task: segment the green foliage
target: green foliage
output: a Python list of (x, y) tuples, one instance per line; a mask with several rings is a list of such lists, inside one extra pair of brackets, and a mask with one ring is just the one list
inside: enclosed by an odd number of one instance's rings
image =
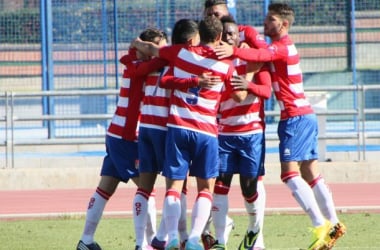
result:
[[(0, 240), (1, 244), (0, 249), (23, 250), (52, 249), (59, 250), (74, 249), (82, 233), (84, 222), (84, 217), (63, 217), (59, 219), (44, 219), (9, 221), (0, 221)], [(278, 214), (265, 216), (264, 235), (264, 239), (267, 249), (295, 249), (306, 248), (310, 241), (310, 235), (308, 228), (310, 226), (310, 221), (306, 215), (293, 215)], [(335, 249), (380, 249), (380, 233), (378, 235), (380, 219), (380, 214), (358, 213), (360, 214), (340, 214), (339, 217), (346, 225), (348, 229), (346, 236), (339, 240)], [(133, 222), (131, 218), (103, 218), (98, 226), (98, 228), (95, 238), (101, 245), (105, 249), (110, 249), (114, 250), (123, 249), (134, 249), (134, 235)], [(235, 249), (243, 238), (248, 221), (245, 215), (232, 215), (235, 223), (235, 229), (231, 232), (228, 244), (228, 249)], [(188, 220), (190, 224), (190, 217)]]
[[(102, 1), (91, 1), (87, 0), (75, 1), (53, 1), (53, 38), (56, 43), (90, 43), (103, 41), (112, 42), (117, 31), (120, 43), (129, 41), (135, 37), (144, 29), (149, 26), (164, 27), (172, 27), (172, 20), (183, 18), (200, 18), (203, 6), (197, 1), (193, 2), (184, 0), (174, 1), (144, 1), (140, 0), (123, 2), (117, 0), (117, 16), (119, 28), (115, 33), (114, 26), (114, 7), (112, 1), (108, 1), (102, 6)], [(40, 43), (41, 29), (40, 10), (35, 8), (27, 8), (14, 11), (0, 10), (0, 43)], [(330, 26), (347, 24), (347, 17), (350, 12), (349, 1), (323, 1), (295, 0), (290, 2), (296, 13), (296, 26), (322, 25)], [(237, 18), (240, 23), (261, 27), (264, 19), (264, 12), (263, 1), (238, 0), (237, 5)], [(380, 10), (380, 0), (357, 0), (354, 5), (358, 11), (373, 11)], [(169, 8), (172, 3), (176, 3), (174, 8)], [(102, 13), (102, 7), (106, 8), (105, 13)], [(105, 23), (101, 23), (106, 15)]]

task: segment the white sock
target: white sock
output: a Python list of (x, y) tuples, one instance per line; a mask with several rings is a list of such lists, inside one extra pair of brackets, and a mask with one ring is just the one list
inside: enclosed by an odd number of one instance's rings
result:
[(155, 236), (158, 240), (163, 241), (167, 241), (167, 235), (165, 221), (163, 217), (162, 217), (160, 222), (159, 227), (156, 233), (156, 236)]
[(148, 244), (150, 245), (150, 243), (153, 239), (156, 234), (157, 220), (156, 200), (155, 199), (155, 190), (153, 190), (149, 197), (148, 202), (147, 220), (147, 224), (145, 232), (146, 239)]
[(266, 192), (263, 181), (259, 180), (257, 184), (257, 191), (259, 195), (256, 201), (256, 204), (257, 218), (259, 222), (260, 231), (254, 246), (259, 247), (263, 249), (265, 248), (263, 233), (264, 221), (265, 212), (266, 200)]
[(148, 203), (149, 194), (147, 193), (143, 190), (139, 188), (137, 191), (133, 201), (133, 215), (134, 223), (136, 246), (141, 246), (141, 248), (144, 244), (145, 230), (147, 224)]
[(199, 242), (200, 238), (208, 219), (209, 219), (211, 209), (212, 205), (212, 195), (210, 192), (204, 191), (200, 191), (202, 192), (199, 192), (196, 200), (193, 207), (192, 214), (192, 227), (188, 240), (190, 242), (195, 242), (193, 243)]
[(309, 216), (312, 221), (313, 226), (315, 227), (323, 225), (325, 223), (325, 219), (321, 212), (319, 208), (313, 192), (310, 187), (305, 181), (305, 180), (298, 175), (290, 178), (286, 181), (286, 185), (290, 188), (294, 197), (298, 203)]
[(315, 184), (312, 188), (319, 207), (324, 216), (334, 225), (339, 222), (335, 207), (334, 200), (333, 202), (332, 194), (327, 185), (322, 177), (318, 177), (315, 183)]
[(226, 220), (229, 205), (228, 204), (228, 195), (226, 194), (215, 194), (214, 192), (213, 197), (212, 214), (213, 222), (215, 229), (215, 233), (216, 241), (217, 239), (219, 244), (225, 244), (226, 242), (225, 236)]
[(168, 242), (170, 242), (175, 239), (178, 239), (178, 224), (181, 213), (181, 208), (180, 195), (177, 191), (173, 189), (170, 189), (166, 191), (163, 208), (163, 217), (165, 221), (166, 229), (167, 234), (168, 232)]
[(259, 220), (257, 214), (257, 205), (256, 201), (258, 197), (258, 193), (256, 192), (255, 194), (250, 197), (244, 197), (245, 200), (244, 201), (245, 207), (248, 215), (249, 221), (247, 230), (248, 232), (253, 231), (251, 232), (257, 233), (260, 229)]
[(90, 199), (86, 215), (86, 220), (84, 230), (82, 234), (81, 240), (86, 244), (90, 244), (94, 242), (94, 235), (98, 224), (100, 220), (104, 210), (105, 206), (109, 199), (112, 195), (109, 194), (98, 188), (97, 189), (96, 191)]

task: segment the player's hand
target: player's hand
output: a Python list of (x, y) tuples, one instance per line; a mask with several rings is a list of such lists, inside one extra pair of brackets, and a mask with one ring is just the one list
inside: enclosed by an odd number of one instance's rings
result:
[(139, 37), (135, 38), (130, 44), (130, 48), (136, 48), (136, 43), (138, 43), (142, 41)]
[(219, 59), (225, 58), (229, 57), (233, 55), (233, 46), (232, 46), (225, 42), (221, 41), (220, 44), (221, 45), (216, 46), (214, 50)]
[(232, 85), (234, 90), (246, 90), (248, 87), (250, 83), (250, 82), (243, 77), (242, 76), (234, 75), (231, 80), (231, 85)]
[(220, 76), (215, 76), (210, 72), (205, 72), (198, 76), (198, 86), (204, 88), (210, 88), (222, 82)]

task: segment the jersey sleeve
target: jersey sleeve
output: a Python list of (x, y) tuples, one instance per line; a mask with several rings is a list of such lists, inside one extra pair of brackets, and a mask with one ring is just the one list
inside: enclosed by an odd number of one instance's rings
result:
[(186, 78), (180, 78), (170, 75), (166, 75), (162, 77), (160, 81), (160, 87), (168, 89), (186, 89), (199, 86), (198, 85), (198, 77)]
[(277, 45), (272, 45), (267, 48), (262, 48), (258, 49), (252, 48), (240, 48), (234, 47), (233, 50), (233, 55), (238, 57), (242, 59), (242, 60), (254, 62), (269, 62), (277, 60), (286, 59), (288, 54), (287, 49), (286, 47), (282, 46), (278, 47)]
[(135, 73), (137, 77), (143, 77), (151, 73), (152, 72), (157, 71), (162, 68), (166, 66), (168, 63), (167, 61), (160, 58), (154, 58), (150, 60), (140, 63), (136, 69)]
[(257, 30), (250, 26), (245, 26), (243, 27), (244, 31), (244, 36), (245, 40), (242, 42), (246, 42), (250, 47), (255, 48), (267, 48), (268, 46), (263, 36), (259, 34), (259, 33)]
[(254, 76), (254, 82), (251, 82), (248, 87), (248, 91), (256, 96), (266, 99), (270, 98), (271, 96), (271, 77), (268, 66), (264, 65)]

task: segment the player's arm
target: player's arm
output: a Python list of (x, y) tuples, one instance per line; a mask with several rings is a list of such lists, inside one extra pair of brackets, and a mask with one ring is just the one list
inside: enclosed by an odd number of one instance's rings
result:
[(170, 75), (166, 75), (161, 78), (160, 83), (160, 87), (170, 89), (185, 89), (194, 87), (209, 88), (219, 83), (220, 83), (221, 80), (219, 76), (214, 76), (209, 72), (205, 72), (198, 76), (193, 77), (189, 78), (180, 78)]
[(142, 77), (147, 75), (151, 73), (152, 72), (160, 70), (168, 64), (167, 61), (156, 57), (148, 61), (143, 62), (138, 65), (135, 73), (137, 77)]
[(267, 48), (262, 48), (258, 49), (252, 48), (240, 48), (234, 47), (224, 42), (220, 42), (222, 43), (214, 49), (219, 59), (228, 57), (233, 56), (240, 58), (243, 60), (251, 62), (268, 62), (280, 59), (287, 57), (287, 52), (280, 50), (276, 47), (270, 46)]
[(136, 38), (135, 40), (131, 42), (131, 48), (135, 48), (145, 55), (158, 57), (159, 55), (159, 45), (155, 44), (156, 43), (146, 41), (142, 41), (140, 38)]
[(245, 90), (250, 93), (262, 98), (267, 99), (271, 96), (271, 77), (269, 71), (265, 69), (261, 69), (255, 76), (255, 81), (250, 81), (245, 78), (246, 77), (240, 76), (234, 76), (231, 80), (231, 86), (232, 84), (234, 90)]
[(258, 33), (257, 30), (250, 26), (243, 26), (245, 27), (244, 32), (245, 42), (250, 46), (248, 47), (257, 48), (267, 48), (268, 46), (263, 36)]
[(254, 78), (254, 82), (250, 82), (248, 86), (247, 91), (257, 96), (265, 99), (269, 99), (271, 96), (271, 77), (268, 66), (263, 66), (260, 71), (255, 74)]

